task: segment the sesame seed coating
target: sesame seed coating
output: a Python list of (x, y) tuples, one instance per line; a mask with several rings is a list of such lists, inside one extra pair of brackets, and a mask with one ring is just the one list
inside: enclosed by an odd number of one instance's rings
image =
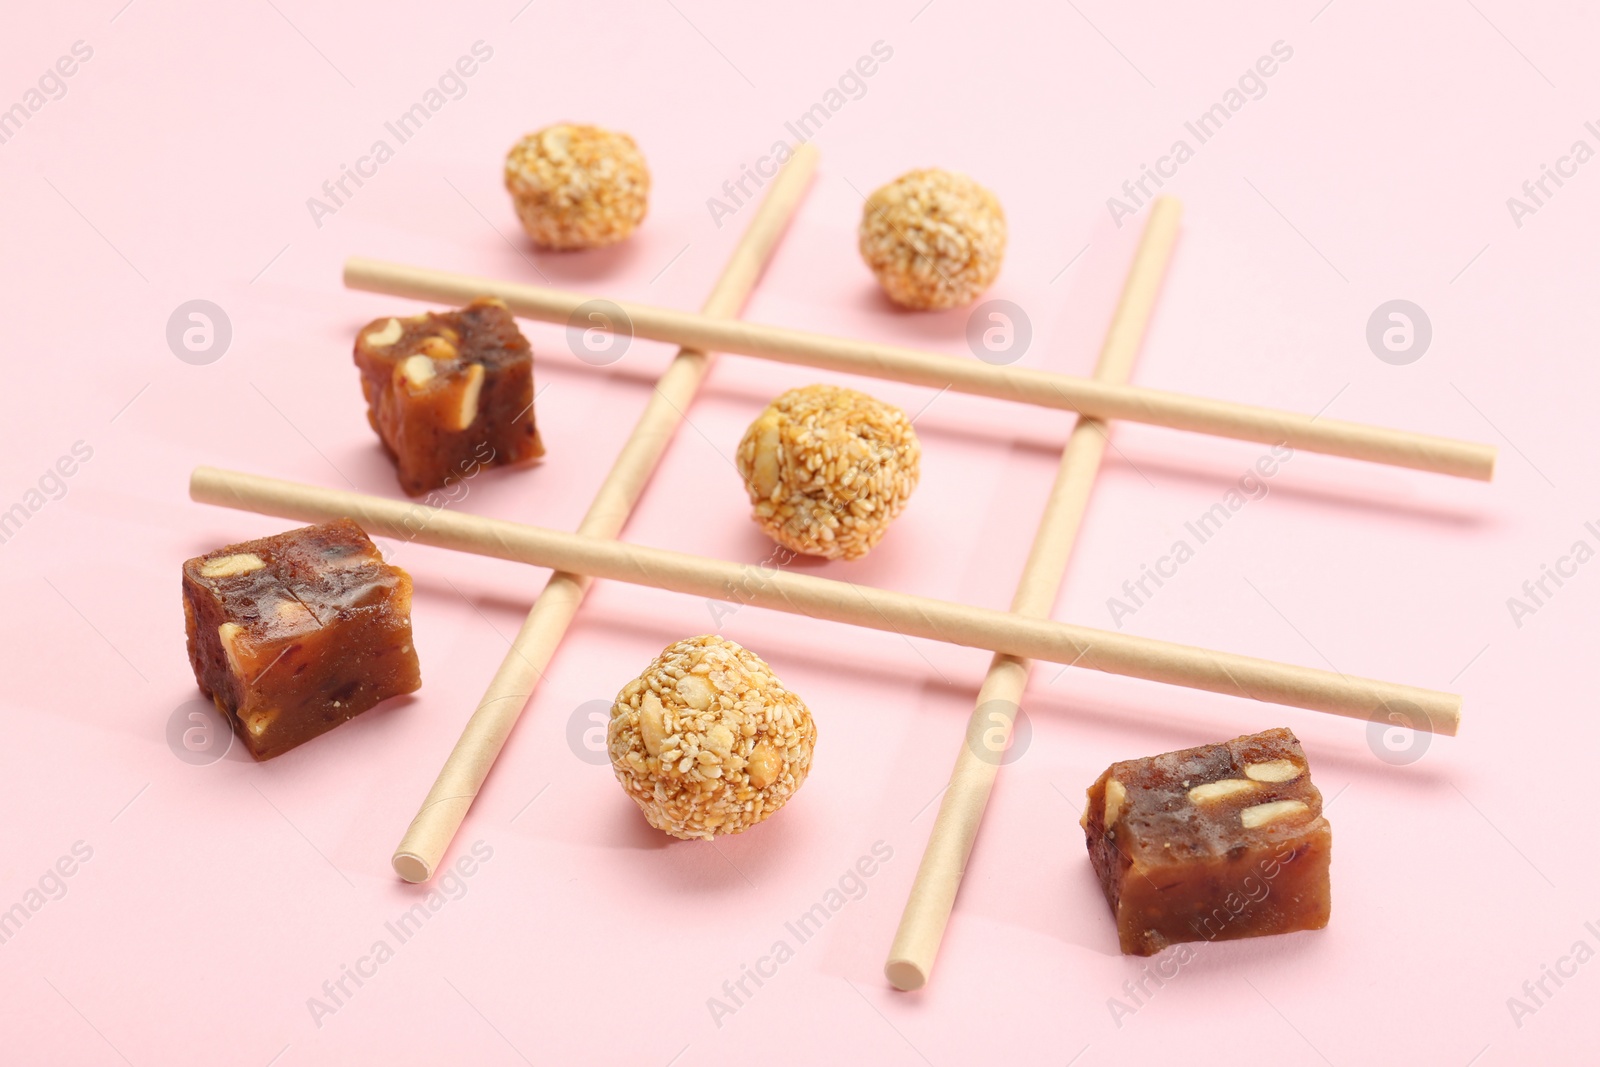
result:
[(640, 676), (625, 686), (613, 705), (606, 739), (615, 775), (651, 825), (677, 838), (706, 840), (745, 831), (778, 811), (798, 789), (809, 773), (817, 732), (806, 704), (781, 684), (764, 660), (738, 644), (711, 634), (683, 640), (667, 647)]
[(1000, 268), (1008, 235), (1004, 215), (996, 196), (967, 176), (938, 169), (912, 170), (875, 191), (865, 202), (859, 233), (859, 251), (887, 294), (895, 303), (917, 310), (946, 309), (971, 303), (995, 280)]
[(776, 398), (749, 427), (737, 448), (737, 466), (753, 508), (753, 519), (772, 539), (794, 551), (829, 558), (857, 559), (880, 542), (892, 520), (900, 514), (920, 480), (920, 444), (909, 420), (900, 409), (855, 390), (820, 384), (791, 390)]
[(592, 248), (616, 243), (629, 236), (647, 212), (650, 176), (642, 155), (631, 136), (593, 126), (558, 124), (527, 135), (509, 151), (505, 166), (505, 183), (526, 232), (537, 246), (559, 250)]

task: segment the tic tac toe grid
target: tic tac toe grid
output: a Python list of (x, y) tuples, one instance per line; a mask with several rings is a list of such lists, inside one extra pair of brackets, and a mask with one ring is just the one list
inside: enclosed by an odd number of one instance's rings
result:
[[(1106, 419), (1119, 417), (1236, 438), (1271, 441), (1277, 428), (1298, 447), (1488, 480), (1495, 459), (1492, 448), (1395, 431), (1313, 420), (1126, 386), (1176, 238), (1180, 207), (1171, 199), (1154, 205), (1091, 381), (1037, 371), (1024, 373), (963, 360), (824, 338), (801, 344), (794, 333), (733, 323), (793, 214), (816, 165), (816, 151), (803, 145), (775, 180), (699, 316), (635, 308), (517, 285), (355, 260), (346, 265), (346, 285), (399, 296), (458, 303), (475, 295), (499, 295), (517, 315), (557, 322), (579, 322), (685, 345), (667, 369), (575, 535), (379, 498), (199, 467), (190, 494), (199, 501), (312, 521), (350, 515), (373, 532), (555, 568), (394, 856), (395, 871), (411, 882), (431, 878), (595, 577), (616, 579), (994, 650), (887, 963), (886, 976), (899, 989), (916, 989), (928, 979), (1035, 658), (1444, 733), (1456, 730), (1458, 696), (1052, 622), (1049, 618), (1106, 444)], [(764, 573), (754, 593), (733, 584), (750, 566), (642, 548), (621, 542), (621, 531), (709, 369), (711, 351), (726, 351), (938, 388), (951, 388), (1074, 411), (1075, 422), (1009, 613), (995, 612), (804, 575)], [(1241, 410), (1257, 421), (1241, 433)]]

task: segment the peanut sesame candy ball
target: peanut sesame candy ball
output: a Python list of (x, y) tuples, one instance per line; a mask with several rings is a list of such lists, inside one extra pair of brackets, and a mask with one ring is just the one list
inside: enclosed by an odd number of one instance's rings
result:
[(903, 510), (919, 480), (920, 444), (909, 420), (900, 409), (855, 390), (825, 385), (814, 385), (786, 392), (771, 403), (746, 431), (737, 451), (737, 465), (753, 507), (753, 519), (774, 540), (793, 551), (830, 558), (858, 559), (879, 543), (891, 522)]
[(942, 310), (971, 303), (995, 280), (1000, 268), (1008, 235), (1004, 215), (996, 196), (966, 176), (936, 168), (911, 171), (875, 191), (866, 201), (859, 233), (859, 252), (892, 301), (915, 310)]
[(593, 126), (560, 124), (527, 135), (508, 152), (505, 168), (505, 183), (524, 228), (536, 245), (555, 250), (583, 249), (613, 244), (627, 238), (646, 215), (650, 178), (644, 159), (631, 136)]
[(638, 678), (626, 684), (613, 705), (606, 739), (616, 777), (652, 826), (680, 839), (706, 839), (743, 832), (772, 815), (799, 789), (810, 769), (817, 731), (806, 705), (778, 681), (765, 661), (742, 646), (712, 634), (683, 640), (666, 648)]

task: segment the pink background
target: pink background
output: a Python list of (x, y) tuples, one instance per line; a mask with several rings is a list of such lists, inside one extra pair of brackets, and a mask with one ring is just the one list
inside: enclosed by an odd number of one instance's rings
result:
[[(738, 3), (341, 5), (276, 0), (225, 5), (111, 0), (11, 13), (0, 107), (10, 106), (80, 39), (94, 54), (0, 151), (8, 352), (0, 510), (20, 501), (78, 440), (94, 453), (0, 550), (4, 802), (0, 906), (42, 904), (0, 948), (0, 1025), (9, 1061), (87, 1064), (973, 1062), (996, 1055), (1084, 1065), (1145, 1063), (1180, 1048), (1184, 1063), (1583, 1062), (1600, 967), (1587, 961), (1535, 1003), (1522, 988), (1595, 935), (1592, 664), (1600, 564), (1587, 563), (1519, 626), (1505, 603), (1600, 520), (1593, 463), (1599, 161), (1586, 164), (1518, 227), (1505, 202), (1600, 119), (1594, 19), (1570, 4), (1307, 2), (1154, 10), (1111, 4), (826, 3), (778, 16)], [(406, 545), (425, 686), (270, 764), (181, 762), (164, 730), (197, 695), (183, 649), (177, 570), (183, 558), (289, 524), (189, 503), (187, 472), (204, 463), (399, 497), (364, 415), (349, 345), (362, 322), (416, 306), (341, 288), (342, 258), (362, 254), (681, 307), (698, 306), (751, 212), (716, 226), (705, 204), (880, 40), (894, 53), (821, 130), (819, 175), (747, 311), (751, 319), (968, 355), (963, 311), (914, 317), (889, 308), (853, 249), (861, 195), (914, 165), (968, 171), (1002, 198), (1012, 234), (996, 296), (1023, 306), (1036, 333), (1022, 366), (1088, 371), (1145, 215), (1118, 229), (1105, 203), (1281, 39), (1294, 54), (1167, 186), (1187, 203), (1183, 234), (1134, 379), (1147, 385), (1490, 442), (1503, 450), (1492, 486), (1301, 453), (1132, 618), (1131, 632), (1464, 693), (1464, 728), (1404, 766), (1379, 759), (1361, 722), (1042, 665), (1027, 697), (1032, 743), (1002, 774), (930, 988), (911, 996), (889, 990), (880, 969), (984, 668), (985, 654), (744, 609), (721, 630), (760, 652), (815, 711), (821, 741), (813, 777), (779, 819), (716, 845), (670, 842), (647, 828), (610, 774), (568, 748), (574, 710), (612, 695), (669, 641), (714, 629), (704, 601), (601, 583), (589, 599), (457, 841), (493, 855), (376, 971), (360, 960), (424, 891), (396, 881), (387, 858), (546, 575), (531, 569)], [(1075, 823), (1082, 790), (1109, 762), (1288, 724), (1304, 741), (1335, 826), (1334, 917), (1326, 932), (1204, 947), (1151, 997), (1127, 995), (1147, 961), (1121, 957)], [(812, 571), (995, 608), (1008, 602), (1070, 420), (1054, 413), (878, 382), (851, 382), (920, 414), (925, 476), (912, 505), (871, 559)], [(1229, 488), (1265, 448), (1119, 426), (1056, 612), (1061, 619), (1109, 627), (1106, 602)], [(544, 465), (474, 480), (464, 510), (572, 529), (671, 352), (641, 340), (612, 368), (584, 366), (556, 327), (526, 324), (537, 359)], [(634, 133), (655, 176), (649, 219), (625, 247), (588, 255), (533, 254), (499, 182), (502, 153), (524, 132), (568, 118)], [(779, 390), (830, 376), (730, 356), (717, 369), (626, 531), (634, 542), (756, 562), (769, 554), (727, 461), (745, 424)], [(305, 205), (479, 39), (494, 53), (425, 128), (319, 228)], [(1389, 366), (1367, 348), (1367, 316), (1395, 297), (1425, 308), (1435, 337), (1417, 363)], [(211, 365), (180, 363), (164, 339), (172, 310), (197, 297), (226, 309), (232, 345)], [(878, 842), (893, 853), (816, 937), (798, 947), (785, 929)], [(706, 1004), (782, 938), (796, 954), (719, 1025)], [(307, 1002), (348, 965), (371, 973), (335, 1013), (315, 1020)]]

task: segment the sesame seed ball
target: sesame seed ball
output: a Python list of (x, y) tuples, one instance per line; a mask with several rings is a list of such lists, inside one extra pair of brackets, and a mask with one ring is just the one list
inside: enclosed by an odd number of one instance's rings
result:
[(677, 838), (707, 840), (744, 831), (774, 814), (797, 791), (809, 772), (816, 738), (816, 728), (804, 702), (780, 683), (765, 660), (739, 645), (712, 634), (683, 640), (667, 647), (640, 676), (625, 686), (613, 705), (606, 739), (615, 775), (651, 825)]
[(971, 303), (993, 282), (1001, 266), (1007, 235), (1004, 215), (996, 196), (965, 175), (937, 169), (922, 169), (909, 172), (875, 191), (866, 201), (859, 233), (859, 251), (887, 294), (895, 303), (917, 310), (942, 310)]
[(900, 409), (855, 390), (820, 384), (791, 390), (776, 398), (749, 427), (737, 448), (737, 466), (753, 508), (753, 519), (774, 540), (793, 551), (830, 558), (858, 559), (880, 542), (892, 520), (903, 510), (919, 480), (920, 444), (909, 420)]
[(612, 244), (627, 238), (646, 215), (650, 177), (643, 157), (631, 136), (593, 126), (558, 124), (526, 136), (509, 151), (505, 167), (505, 183), (524, 228), (536, 246), (560, 250), (592, 248)]

